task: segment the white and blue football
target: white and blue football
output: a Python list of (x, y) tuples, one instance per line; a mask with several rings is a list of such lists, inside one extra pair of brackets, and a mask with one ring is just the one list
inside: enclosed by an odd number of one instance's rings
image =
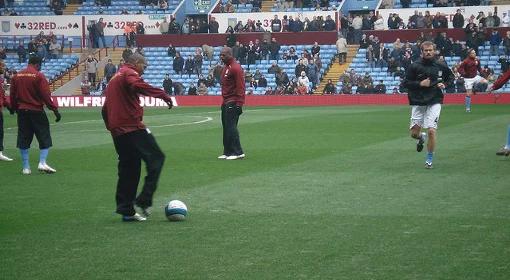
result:
[(176, 200), (172, 200), (166, 205), (165, 210), (165, 214), (168, 220), (171, 221), (183, 221), (186, 219), (187, 213), (187, 207), (182, 201)]

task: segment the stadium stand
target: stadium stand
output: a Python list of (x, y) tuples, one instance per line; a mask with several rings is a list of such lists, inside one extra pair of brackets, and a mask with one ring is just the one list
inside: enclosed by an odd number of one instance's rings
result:
[[(157, 87), (162, 87), (164, 75), (168, 73), (174, 82), (181, 82), (186, 89), (192, 84), (197, 84), (198, 78), (198, 74), (176, 74), (172, 67), (174, 58), (168, 57), (166, 48), (160, 47), (148, 47), (143, 49), (149, 65), (144, 74), (144, 79), (149, 83)], [(243, 68), (253, 74), (257, 69), (265, 76), (268, 82), (268, 87), (276, 88), (275, 76), (268, 73), (268, 69), (274, 60), (258, 60), (255, 65), (243, 65)], [(322, 69), (320, 69), (321, 77), (327, 69), (331, 62), (334, 58), (336, 53), (336, 49), (335, 45), (320, 45), (321, 49), (320, 54), (322, 62)], [(294, 75), (294, 71), (296, 66), (296, 62), (292, 60), (285, 60), (281, 59), (276, 62), (288, 75), (290, 80)], [(214, 47), (214, 56), (211, 62), (204, 60), (202, 67), (202, 74), (207, 77), (210, 67), (215, 65), (219, 60), (219, 54), (222, 47)], [(186, 58), (190, 55), (194, 55), (196, 47), (179, 47), (175, 49), (181, 53), (182, 57)], [(220, 95), (220, 89), (218, 83), (216, 86), (209, 88), (209, 95)], [(313, 45), (295, 45), (298, 55), (305, 49), (309, 50)], [(267, 88), (258, 88), (253, 90), (253, 94), (264, 94)], [(291, 46), (282, 45), (282, 51), (287, 49)], [(247, 80), (247, 90), (249, 88)]]
[[(73, 67), (78, 62), (79, 56), (72, 54), (64, 54), (61, 58), (53, 59), (48, 59), (42, 66), (42, 71), (45, 75), (48, 81), (52, 81)], [(18, 56), (14, 54), (8, 54), (4, 61), (8, 69), (12, 70), (13, 69), (17, 71), (21, 70), (27, 67), (27, 62), (21, 63), (18, 62)]]
[(99, 6), (95, 4), (94, 0), (87, 0), (82, 4), (75, 13), (77, 15), (81, 15), (100, 14), (101, 12), (106, 15), (116, 15), (121, 14), (122, 11), (125, 10), (130, 14), (135, 14), (141, 11), (145, 14), (170, 14), (174, 12), (176, 8), (182, 1), (180, 0), (168, 0), (168, 9), (164, 10), (158, 8), (158, 7), (149, 5), (145, 6), (140, 4), (140, 1), (136, 0), (116, 1), (112, 1), (111, 6)]
[[(398, 76), (394, 77), (387, 71), (387, 67), (368, 67), (366, 59), (366, 49), (360, 48), (355, 57), (350, 65), (350, 69), (354, 69), (355, 73), (362, 74), (369, 72), (373, 79), (375, 84), (376, 81), (383, 80), (386, 87), (386, 93), (389, 94), (393, 93), (393, 88), (400, 86), (400, 79)], [(489, 42), (486, 42), (484, 46), (480, 46), (478, 56), (480, 59), (482, 67), (486, 65), (493, 70), (496, 77), (501, 74), (501, 64), (497, 61), (501, 58), (496, 55), (490, 55), (489, 51), (490, 47)], [(453, 67), (461, 62), (461, 58), (457, 56), (446, 56), (444, 58), (449, 67)], [(510, 86), (508, 84), (498, 91), (510, 91)], [(393, 44), (387, 43), (384, 45), (391, 51), (393, 48)], [(504, 47), (500, 46), (498, 51), (502, 54), (505, 52)], [(337, 89), (340, 90), (342, 86), (342, 82), (338, 80)], [(356, 93), (357, 86), (354, 85), (351, 92)]]
[(48, 5), (46, 0), (26, 0), (22, 1), (14, 1), (12, 7), (2, 9), (2, 14), (9, 12), (15, 11), (17, 15), (27, 16), (48, 15), (55, 15), (55, 14)]

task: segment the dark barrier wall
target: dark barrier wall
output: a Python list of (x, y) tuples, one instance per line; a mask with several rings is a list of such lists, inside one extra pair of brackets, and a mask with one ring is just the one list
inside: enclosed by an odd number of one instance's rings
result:
[[(147, 47), (167, 47), (171, 42), (175, 47), (190, 46), (201, 46), (205, 44), (212, 46), (220, 46), (225, 45), (227, 34), (191, 34), (179, 35), (169, 34), (167, 35), (137, 35), (136, 40), (138, 46)], [(283, 33), (270, 33), (270, 37), (275, 37), (280, 44), (290, 45), (305, 44), (312, 44), (317, 41), (320, 44), (335, 44), (337, 39), (337, 32), (303, 32), (299, 33), (285, 32)], [(240, 33), (236, 34), (237, 40), (244, 44), (252, 40), (259, 39), (261, 42), (265, 33)]]
[[(408, 41), (415, 42), (417, 38), (420, 34), (422, 32), (426, 35), (432, 32), (434, 36), (438, 33), (443, 32), (447, 32), (447, 37), (451, 37), (455, 40), (465, 41), (466, 35), (464, 29), (456, 29), (453, 28), (449, 29), (430, 29), (408, 30), (392, 30), (370, 31), (363, 31), (368, 35), (373, 35), (378, 37), (381, 42), (388, 43), (394, 42), (398, 37), (403, 42)], [(491, 33), (493, 29), (499, 30), (498, 31), (503, 38), (510, 27), (504, 27), (502, 28), (487, 28), (485, 31), (487, 38)]]

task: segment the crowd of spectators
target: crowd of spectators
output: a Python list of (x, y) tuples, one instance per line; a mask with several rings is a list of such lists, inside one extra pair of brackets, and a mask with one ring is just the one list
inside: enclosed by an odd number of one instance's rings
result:
[[(490, 0), (425, 0), (428, 7), (432, 6), (435, 7), (451, 7), (472, 6), (481, 6), (479, 5), (485, 6), (490, 4)], [(395, 0), (383, 0), (381, 3), (381, 8), (386, 9), (390, 9), (394, 8)], [(412, 0), (399, 0), (400, 4), (402, 8), (410, 8), (411, 4), (412, 4)]]
[[(336, 10), (335, 6), (330, 4), (330, 0), (275, 0), (273, 6), (276, 10), (281, 12), (288, 11), (295, 8), (299, 9), (306, 8), (312, 8), (317, 11)], [(221, 1), (218, 5), (218, 11), (221, 13), (233, 13), (237, 12), (236, 7), (240, 4), (245, 5), (250, 4), (252, 8), (250, 12), (261, 12), (262, 8), (262, 0), (229, 0), (225, 2)]]
[[(320, 58), (320, 47), (317, 42), (309, 50), (305, 50), (298, 56), (295, 46), (290, 46), (284, 50), (274, 37), (271, 41), (263, 40), (250, 41), (245, 45), (237, 40), (232, 47), (233, 55), (241, 64), (247, 65), (245, 72), (245, 79), (248, 94), (261, 88), (268, 94), (307, 94), (313, 92), (319, 84), (322, 62)], [(199, 76), (196, 84), (188, 87), (187, 94), (192, 95), (196, 94), (201, 95), (208, 94), (208, 88), (213, 87), (219, 84), (222, 67), (221, 62), (213, 62), (214, 49), (207, 45), (195, 49), (194, 55), (189, 55), (186, 59), (171, 43), (167, 49), (167, 55), (172, 58), (172, 68), (177, 75)], [(268, 87), (267, 77), (258, 69), (253, 70), (249, 67), (261, 60), (272, 60), (271, 64), (267, 70), (268, 75), (274, 75), (277, 88)], [(176, 91), (174, 83), (168, 73), (163, 80), (163, 86), (169, 94), (178, 94), (184, 91)], [(290, 78), (283, 68), (278, 65), (277, 61), (283, 59), (296, 64), (295, 69)], [(209, 69), (207, 73), (201, 71), (204, 61), (208, 61)]]
[[(380, 15), (376, 15), (372, 11), (367, 14), (358, 14), (354, 15), (350, 14), (341, 16), (340, 19), (341, 32), (349, 43), (357, 43), (361, 39), (361, 35), (365, 30), (404, 29), (431, 29), (448, 28), (448, 19), (446, 14), (439, 12), (433, 15), (428, 11), (423, 12), (416, 10), (406, 21), (397, 13), (391, 13), (389, 17), (385, 19)], [(467, 17), (468, 25), (465, 25), (465, 16), (459, 8), (452, 18), (452, 22), (453, 28), (462, 28), (466, 29), (466, 33), (473, 31), (479, 31), (475, 28), (481, 29), (499, 27), (506, 27), (510, 26), (510, 14), (503, 12), (501, 17), (499, 16), (496, 7), (493, 12), (488, 12), (487, 15), (481, 10), (478, 15), (471, 15)]]

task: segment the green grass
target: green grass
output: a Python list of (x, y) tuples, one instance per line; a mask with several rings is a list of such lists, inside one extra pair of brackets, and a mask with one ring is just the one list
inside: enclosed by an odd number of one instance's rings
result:
[[(63, 122), (51, 126), (55, 146), (50, 151), (49, 163), (59, 171), (53, 175), (21, 176), (20, 158), (15, 148), (15, 119), (4, 112), (7, 154), (16, 158), (12, 163), (0, 162), (0, 279), (393, 279), (507, 279), (510, 274), (510, 158), (496, 157), (494, 152), (503, 144), (510, 117), (509, 106), (474, 106), (473, 114), (465, 114), (461, 106), (444, 106), (441, 118), (433, 170), (424, 169), (425, 153), (415, 153), (415, 143), (408, 135), (409, 106), (370, 107), (246, 108), (240, 120), (241, 139), (247, 158), (241, 161), (222, 161), (215, 159), (221, 152), (221, 128), (218, 108), (177, 108), (171, 111), (160, 109), (146, 110), (146, 122), (155, 135), (167, 158), (155, 200), (155, 213), (147, 223), (122, 223), (114, 211), (114, 195), (116, 179), (116, 156), (110, 135), (104, 129), (98, 109), (63, 110)], [(171, 199), (181, 199), (189, 206), (189, 216), (186, 222), (169, 223), (164, 216), (163, 207)], [(38, 154), (36, 142), (31, 153), (32, 168), (36, 169)]]

